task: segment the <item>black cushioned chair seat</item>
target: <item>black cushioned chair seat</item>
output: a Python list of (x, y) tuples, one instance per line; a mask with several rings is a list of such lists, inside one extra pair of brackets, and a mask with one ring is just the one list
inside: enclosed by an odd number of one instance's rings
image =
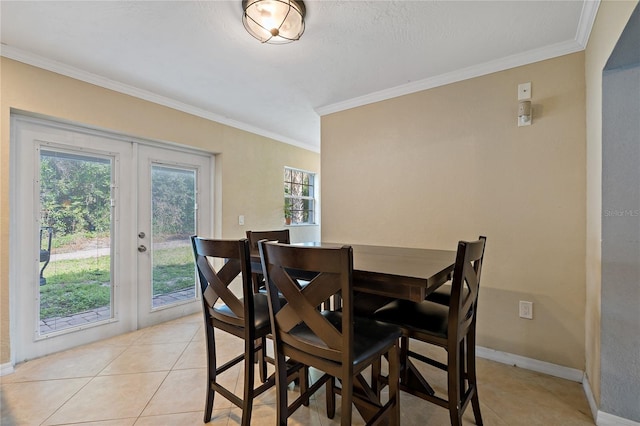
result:
[[(384, 350), (393, 341), (400, 338), (401, 334), (401, 329), (397, 326), (385, 323), (368, 318), (356, 317), (354, 320), (354, 344), (353, 348), (354, 366), (368, 359)], [(305, 325), (300, 325), (291, 330), (290, 334), (295, 336), (301, 340), (311, 344), (325, 346), (324, 342)], [(342, 330), (342, 312), (334, 311), (325, 311), (321, 313), (333, 326), (341, 332)]]
[[(426, 300), (434, 302), (443, 305), (449, 306), (450, 302), (451, 294), (451, 285), (443, 285), (433, 292), (426, 297)], [(463, 293), (463, 299), (467, 299), (469, 291), (466, 287), (462, 289)]]
[[(257, 293), (253, 295), (254, 303), (255, 327), (258, 334), (260, 330), (266, 329), (270, 329), (270, 320), (268, 306), (268, 299), (266, 294)], [(215, 306), (214, 310), (216, 314), (235, 319), (238, 318), (225, 303), (224, 305)], [(238, 299), (243, 302), (243, 298)]]
[(388, 321), (399, 324), (410, 331), (415, 330), (426, 333), (445, 338), (447, 337), (448, 319), (449, 308), (437, 303), (427, 301), (419, 302), (414, 302), (406, 300), (396, 300), (378, 309), (374, 315), (375, 319), (381, 321)]
[(354, 291), (353, 302), (353, 307), (354, 315), (361, 317), (372, 317), (375, 311), (395, 299), (389, 297)]

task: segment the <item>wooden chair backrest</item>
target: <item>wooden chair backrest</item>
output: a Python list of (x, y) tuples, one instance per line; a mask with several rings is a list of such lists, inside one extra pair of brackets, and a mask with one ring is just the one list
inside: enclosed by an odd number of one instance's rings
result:
[(283, 230), (259, 231), (246, 231), (246, 236), (250, 243), (252, 252), (258, 252), (258, 242), (262, 240), (274, 241), (285, 244), (290, 244), (290, 233), (288, 228)]
[[(460, 340), (465, 336), (468, 330), (475, 321), (477, 312), (477, 304), (482, 266), (486, 241), (486, 237), (482, 236), (477, 241), (471, 242), (459, 241), (458, 246), (456, 260), (453, 274), (449, 313), (448, 330), (449, 339)], [(468, 289), (465, 293), (464, 288)]]
[[(336, 362), (352, 363), (353, 327), (352, 285), (353, 255), (351, 246), (331, 248), (296, 246), (264, 241), (260, 241), (259, 247), (266, 278), (272, 321), (272, 330), (277, 346), (279, 342), (309, 354)], [(342, 323), (334, 325), (322, 315), (318, 306), (336, 294), (342, 296)], [(301, 338), (291, 331), (303, 324), (306, 325), (314, 336), (310, 338)], [(300, 286), (296, 279), (302, 273), (315, 275), (304, 287)], [(279, 296), (285, 299), (287, 303), (282, 303)]]
[[(249, 243), (248, 239), (234, 240), (222, 240), (208, 239), (192, 236), (191, 239), (201, 288), (204, 307), (211, 317), (217, 317), (213, 308), (220, 298), (238, 318), (234, 321), (225, 316), (225, 322), (233, 322), (239, 326), (244, 326), (246, 316), (253, 314), (253, 301), (250, 277), (250, 258)], [(243, 300), (237, 297), (228, 286), (239, 274), (242, 278)], [(224, 260), (224, 264), (216, 271), (213, 264), (215, 258)]]

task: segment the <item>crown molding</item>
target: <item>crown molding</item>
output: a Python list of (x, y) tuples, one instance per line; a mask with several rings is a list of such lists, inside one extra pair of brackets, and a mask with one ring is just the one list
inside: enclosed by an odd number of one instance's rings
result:
[(581, 45), (583, 49), (586, 48), (590, 34), (592, 30), (600, 4), (600, 0), (587, 0), (584, 1), (582, 10), (575, 39), (577, 43)]
[(577, 41), (572, 40), (521, 53), (448, 73), (371, 93), (367, 95), (320, 107), (314, 110), (321, 116), (405, 95), (470, 79), (548, 59), (580, 51), (584, 49)]
[(585, 0), (583, 6), (575, 38), (576, 39), (520, 53), (503, 58), (448, 73), (371, 93), (366, 95), (327, 105), (316, 108), (315, 111), (321, 116), (409, 94), (453, 83), (545, 60), (573, 53), (584, 50), (594, 23), (600, 0)]
[(2, 44), (0, 48), (0, 55), (7, 58), (43, 69), (101, 87), (138, 98), (228, 126), (255, 134), (311, 151), (319, 152), (319, 147), (304, 143), (282, 135), (239, 121), (163, 96), (88, 72), (71, 66), (30, 53), (14, 47)]

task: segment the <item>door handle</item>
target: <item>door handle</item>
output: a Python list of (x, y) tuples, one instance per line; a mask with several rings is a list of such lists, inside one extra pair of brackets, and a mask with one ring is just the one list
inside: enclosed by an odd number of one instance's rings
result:
[(142, 245), (141, 245), (137, 247), (138, 251), (142, 253), (142, 252), (146, 252), (147, 250), (146, 246)]

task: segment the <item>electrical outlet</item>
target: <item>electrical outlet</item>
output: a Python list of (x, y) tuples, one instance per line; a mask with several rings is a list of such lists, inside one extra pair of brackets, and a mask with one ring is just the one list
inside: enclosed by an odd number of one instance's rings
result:
[(238, 218), (238, 224), (240, 225), (244, 225), (245, 221), (245, 219), (244, 215), (239, 215)]
[(519, 316), (520, 318), (529, 319), (533, 319), (533, 302), (527, 301), (519, 301)]

